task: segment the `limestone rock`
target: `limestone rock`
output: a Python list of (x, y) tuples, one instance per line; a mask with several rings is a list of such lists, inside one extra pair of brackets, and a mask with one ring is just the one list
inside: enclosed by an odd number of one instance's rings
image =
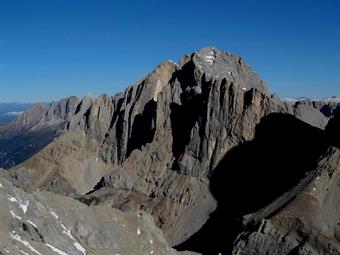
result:
[(156, 254), (174, 255), (179, 254), (167, 244), (161, 231), (155, 227), (152, 217), (143, 212), (125, 213), (106, 207), (90, 207), (71, 198), (47, 192), (36, 192), (29, 194), (15, 187), (5, 179), (0, 178), (0, 198), (1, 202), (0, 211), (1, 220), (0, 239), (0, 253), (5, 254), (58, 254)]

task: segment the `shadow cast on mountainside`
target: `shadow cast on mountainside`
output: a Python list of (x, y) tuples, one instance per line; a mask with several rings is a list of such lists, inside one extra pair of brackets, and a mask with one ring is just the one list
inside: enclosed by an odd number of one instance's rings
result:
[(156, 119), (156, 115), (157, 105), (156, 101), (152, 100), (146, 104), (142, 113), (135, 116), (132, 127), (131, 136), (129, 140), (128, 140), (126, 157), (130, 156), (131, 152), (136, 149), (139, 149), (152, 141), (154, 137), (156, 125), (155, 123)]
[(319, 157), (328, 146), (327, 138), (324, 131), (307, 124), (290, 115), (278, 113), (273, 113), (263, 118), (256, 128), (255, 139), (237, 146), (225, 155), (210, 177), (210, 190), (218, 202), (217, 210), (211, 214), (209, 219), (201, 229), (187, 240), (175, 248), (180, 251), (187, 250), (198, 252), (205, 255), (230, 254), (233, 242), (241, 229), (241, 220), (243, 215), (257, 211), (270, 203), (276, 198), (296, 185), (304, 176), (307, 171), (313, 169)]
[(339, 135), (340, 127), (340, 105), (334, 110), (333, 114), (333, 118), (331, 119), (330, 120), (326, 128), (326, 130), (332, 145), (337, 147), (340, 148), (340, 133)]
[(40, 131), (35, 131), (25, 132), (19, 133), (9, 139), (0, 137), (0, 168), (8, 169), (17, 165), (23, 162), (31, 157), (40, 151), (50, 143), (54, 140), (53, 139), (59, 135), (57, 131), (51, 128), (47, 128)]
[(189, 143), (191, 138), (190, 133), (196, 122), (204, 122), (202, 119), (206, 110), (206, 99), (209, 93), (211, 82), (206, 81), (205, 75), (203, 75), (202, 80), (204, 92), (198, 94), (190, 89), (198, 85), (197, 77), (195, 77), (195, 65), (192, 61), (188, 61), (181, 69), (174, 72), (168, 84), (172, 84), (177, 80), (183, 92), (181, 93), (180, 98), (181, 104), (175, 103), (174, 102), (170, 104), (170, 108), (171, 112), (170, 116), (173, 141), (172, 152), (175, 158), (172, 169), (179, 170), (178, 159), (184, 153), (186, 145)]
[[(182, 87), (183, 91), (181, 94), (181, 104), (173, 103), (170, 104), (171, 114), (170, 113), (172, 135), (173, 139), (172, 152), (175, 158), (175, 160), (171, 168), (174, 170), (181, 171), (179, 162), (181, 156), (185, 151), (186, 146), (189, 144), (192, 137), (191, 133), (193, 128), (196, 124), (204, 128), (206, 120), (207, 104), (211, 87), (212, 85), (212, 81), (206, 79), (205, 75), (203, 75), (201, 80), (202, 86), (200, 87), (195, 86), (196, 84), (191, 83), (192, 86), (185, 88), (182, 84), (188, 82), (188, 81), (180, 79), (181, 75), (180, 74), (178, 79)], [(203, 129), (200, 129), (200, 136), (203, 136)]]

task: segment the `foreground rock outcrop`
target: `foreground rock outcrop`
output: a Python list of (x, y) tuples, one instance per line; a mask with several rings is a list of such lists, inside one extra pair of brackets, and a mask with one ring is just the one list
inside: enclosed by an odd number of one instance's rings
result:
[[(266, 214), (261, 216), (270, 215), (282, 206), (282, 199), (277, 199), (291, 189), (295, 188), (308, 172), (314, 169), (320, 155), (324, 153), (329, 145), (327, 136), (324, 131), (299, 120), (292, 115), (279, 113), (273, 113), (264, 117), (256, 127), (254, 139), (243, 143), (230, 150), (222, 159), (210, 177), (210, 190), (218, 202), (218, 207), (211, 215), (206, 224), (196, 233), (176, 248), (180, 250), (190, 249), (205, 254), (231, 254), (234, 240), (243, 229), (242, 218), (246, 215), (259, 211), (275, 201), (275, 206), (270, 207), (271, 211), (265, 209)], [(214, 233), (225, 233), (222, 235), (214, 235)], [(287, 197), (285, 203), (290, 202)]]
[(48, 192), (36, 192), (29, 194), (15, 187), (5, 179), (0, 178), (0, 199), (1, 203), (0, 212), (1, 219), (0, 240), (0, 254), (58, 254), (62, 255), (69, 254), (157, 254), (173, 255), (178, 254), (174, 249), (170, 248), (165, 240), (161, 231), (155, 227), (152, 217), (142, 212), (130, 213), (122, 213), (121, 211), (106, 207), (89, 207), (71, 198)]

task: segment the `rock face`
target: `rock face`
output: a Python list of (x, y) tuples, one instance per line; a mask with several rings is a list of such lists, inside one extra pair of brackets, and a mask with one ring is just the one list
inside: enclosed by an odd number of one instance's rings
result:
[[(270, 93), (266, 85), (240, 57), (209, 47), (184, 57), (177, 63), (167, 60), (135, 85), (114, 96), (102, 95), (96, 98), (87, 95), (81, 100), (70, 98), (49, 106), (37, 105), (1, 131), (0, 135), (10, 144), (21, 136), (49, 134), (41, 143), (19, 157), (12, 159), (15, 164), (24, 161), (10, 169), (5, 175), (15, 186), (23, 188), (28, 192), (49, 191), (73, 197), (85, 204), (99, 208), (113, 207), (130, 214), (142, 211), (153, 216), (156, 226), (163, 231), (165, 239), (172, 246), (177, 245), (178, 250), (192, 250), (206, 254), (231, 253), (231, 243), (241, 231), (246, 232), (255, 215), (260, 223), (265, 213), (248, 216), (242, 227), (236, 219), (260, 210), (289, 190), (294, 188), (315, 165), (319, 156), (330, 145), (328, 136), (320, 128), (324, 128), (335, 107), (334, 103), (285, 102)], [(226, 241), (221, 238), (210, 239), (216, 226), (232, 229)], [(234, 252), (248, 252), (240, 237)], [(224, 199), (226, 185), (228, 194), (238, 194), (228, 196), (229, 202)], [(304, 154), (299, 158), (299, 148), (306, 148)], [(268, 184), (268, 175), (277, 181)], [(3, 152), (12, 153), (14, 149), (5, 148)], [(30, 139), (22, 139), (22, 144), (27, 144)], [(227, 222), (219, 221), (226, 214)], [(249, 197), (241, 195), (246, 190)], [(328, 113), (324, 105), (332, 109)], [(280, 174), (273, 171), (277, 167)], [(210, 245), (201, 240), (209, 240)], [(2, 162), (8, 159), (7, 153)], [(314, 147), (312, 140), (319, 146)], [(303, 121), (297, 120), (292, 114)], [(6, 167), (11, 165), (1, 163)]]
[(101, 207), (89, 207), (71, 198), (48, 192), (36, 192), (29, 194), (15, 187), (5, 179), (0, 178), (0, 199), (1, 203), (0, 212), (1, 219), (0, 240), (0, 254), (54, 254), (64, 255), (69, 254), (159, 254), (174, 255), (179, 253), (169, 247), (160, 230), (155, 227), (152, 217), (142, 212), (132, 213), (123, 213), (116, 209)]
[[(339, 117), (337, 109), (325, 131), (310, 126), (288, 115), (276, 114), (271, 114), (262, 119), (257, 127), (254, 140), (244, 143), (233, 149), (223, 158), (210, 179), (210, 187), (213, 195), (218, 201), (218, 207), (203, 228), (185, 242), (176, 248), (180, 250), (189, 248), (204, 254), (340, 254), (338, 233), (339, 197), (339, 187), (340, 153), (338, 139)], [(227, 232), (221, 236), (214, 236), (213, 232)], [(248, 161), (241, 161), (246, 154)], [(233, 181), (226, 186), (226, 180)]]
[[(233, 254), (299, 254), (303, 255), (312, 254), (340, 254), (339, 244), (340, 222), (339, 224), (340, 202), (339, 190), (340, 182), (340, 150), (332, 146), (320, 160), (316, 168), (308, 173), (304, 179), (294, 188), (279, 198), (273, 203), (260, 211), (251, 215), (247, 216), (247, 222), (252, 222), (245, 225), (250, 229), (250, 224), (253, 230), (247, 230), (240, 234), (236, 240)], [(277, 208), (277, 204), (279, 200), (281, 205)], [(275, 211), (269, 207), (275, 207)]]
[[(258, 212), (257, 217), (266, 219), (281, 208), (291, 198), (287, 194), (284, 199), (278, 199), (283, 194), (296, 187), (306, 173), (315, 168), (318, 159), (328, 146), (327, 137), (324, 131), (309, 125), (288, 114), (272, 113), (263, 118), (256, 127), (254, 139), (236, 146), (227, 153), (219, 163), (210, 178), (210, 190), (218, 202), (218, 206), (205, 225), (198, 232), (176, 248), (180, 250), (188, 249), (207, 254), (231, 254), (233, 243), (238, 234), (243, 231), (242, 220), (243, 216)], [(251, 223), (259, 218), (250, 219), (247, 215), (249, 223), (248, 228), (252, 230)], [(267, 252), (257, 254), (271, 254), (269, 248)], [(225, 233), (222, 235), (214, 235), (214, 233)], [(274, 201), (273, 205), (267, 206)], [(277, 244), (282, 241), (276, 240)]]

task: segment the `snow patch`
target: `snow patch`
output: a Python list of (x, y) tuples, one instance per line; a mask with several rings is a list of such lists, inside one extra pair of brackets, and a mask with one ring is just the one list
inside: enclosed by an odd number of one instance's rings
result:
[(212, 65), (215, 59), (215, 56), (213, 51), (210, 51), (208, 55), (204, 56), (204, 61), (211, 65)]
[(138, 227), (137, 229), (137, 235), (140, 235), (141, 233), (140, 229)]
[(25, 252), (21, 250), (20, 249), (20, 253), (24, 254), (25, 255), (29, 255), (29, 253)]
[(178, 63), (170, 59), (168, 61), (176, 66), (179, 66)]
[(68, 236), (70, 239), (75, 240), (71, 233), (71, 230), (66, 228), (66, 226), (60, 221), (59, 221), (61, 225), (62, 229), (63, 227), (63, 232), (62, 233)]
[(16, 218), (20, 220), (23, 219), (21, 217), (16, 215), (12, 210), (10, 210), (10, 214), (11, 214), (13, 218)]
[(49, 212), (57, 219), (59, 219), (59, 217), (55, 212), (51, 211)]
[[(52, 211), (49, 212), (59, 221), (59, 222), (63, 230), (62, 233), (68, 236), (71, 240), (76, 241), (76, 240), (71, 233), (71, 230), (66, 227), (61, 221), (58, 215)], [(74, 246), (77, 250), (81, 252), (85, 255), (86, 255), (86, 249), (83, 247), (82, 247), (80, 243), (76, 242), (74, 242)]]
[(26, 204), (20, 204), (19, 202), (19, 206), (22, 210), (24, 214), (26, 213), (28, 208), (29, 202), (29, 200), (28, 200), (24, 203)]
[(85, 255), (86, 255), (86, 251), (84, 247), (82, 246), (77, 242), (75, 242), (74, 245), (77, 250), (81, 252)]
[(69, 236), (70, 239), (75, 240), (71, 233), (71, 232), (72, 231), (67, 228), (66, 227), (61, 221), (59, 218), (59, 217), (55, 212), (51, 211), (50, 212), (53, 216), (54, 217), (59, 221), (59, 223), (61, 226), (63, 230), (62, 233), (68, 236)]
[(0, 188), (4, 188), (4, 187), (0, 182)]
[(60, 255), (68, 255), (68, 254), (62, 251), (51, 245), (47, 243), (46, 242), (46, 246), (50, 248), (51, 250)]
[(17, 202), (18, 203), (17, 199), (14, 197), (10, 195), (7, 195), (8, 198), (7, 199), (11, 202)]
[(33, 252), (36, 254), (41, 255), (43, 255), (35, 249), (29, 244), (30, 243), (24, 240), (14, 231), (11, 232), (13, 233), (9, 233), (12, 238), (21, 243), (28, 248)]
[(29, 203), (29, 200), (28, 200), (24, 203), (19, 203), (17, 199), (16, 198), (12, 196), (7, 194), (7, 198), (10, 202), (17, 203), (19, 206), (21, 210), (22, 208), (23, 213), (25, 214), (27, 211)]
[(27, 222), (33, 226), (33, 227), (37, 228), (37, 225), (32, 222), (33, 221), (28, 220), (25, 222)]

